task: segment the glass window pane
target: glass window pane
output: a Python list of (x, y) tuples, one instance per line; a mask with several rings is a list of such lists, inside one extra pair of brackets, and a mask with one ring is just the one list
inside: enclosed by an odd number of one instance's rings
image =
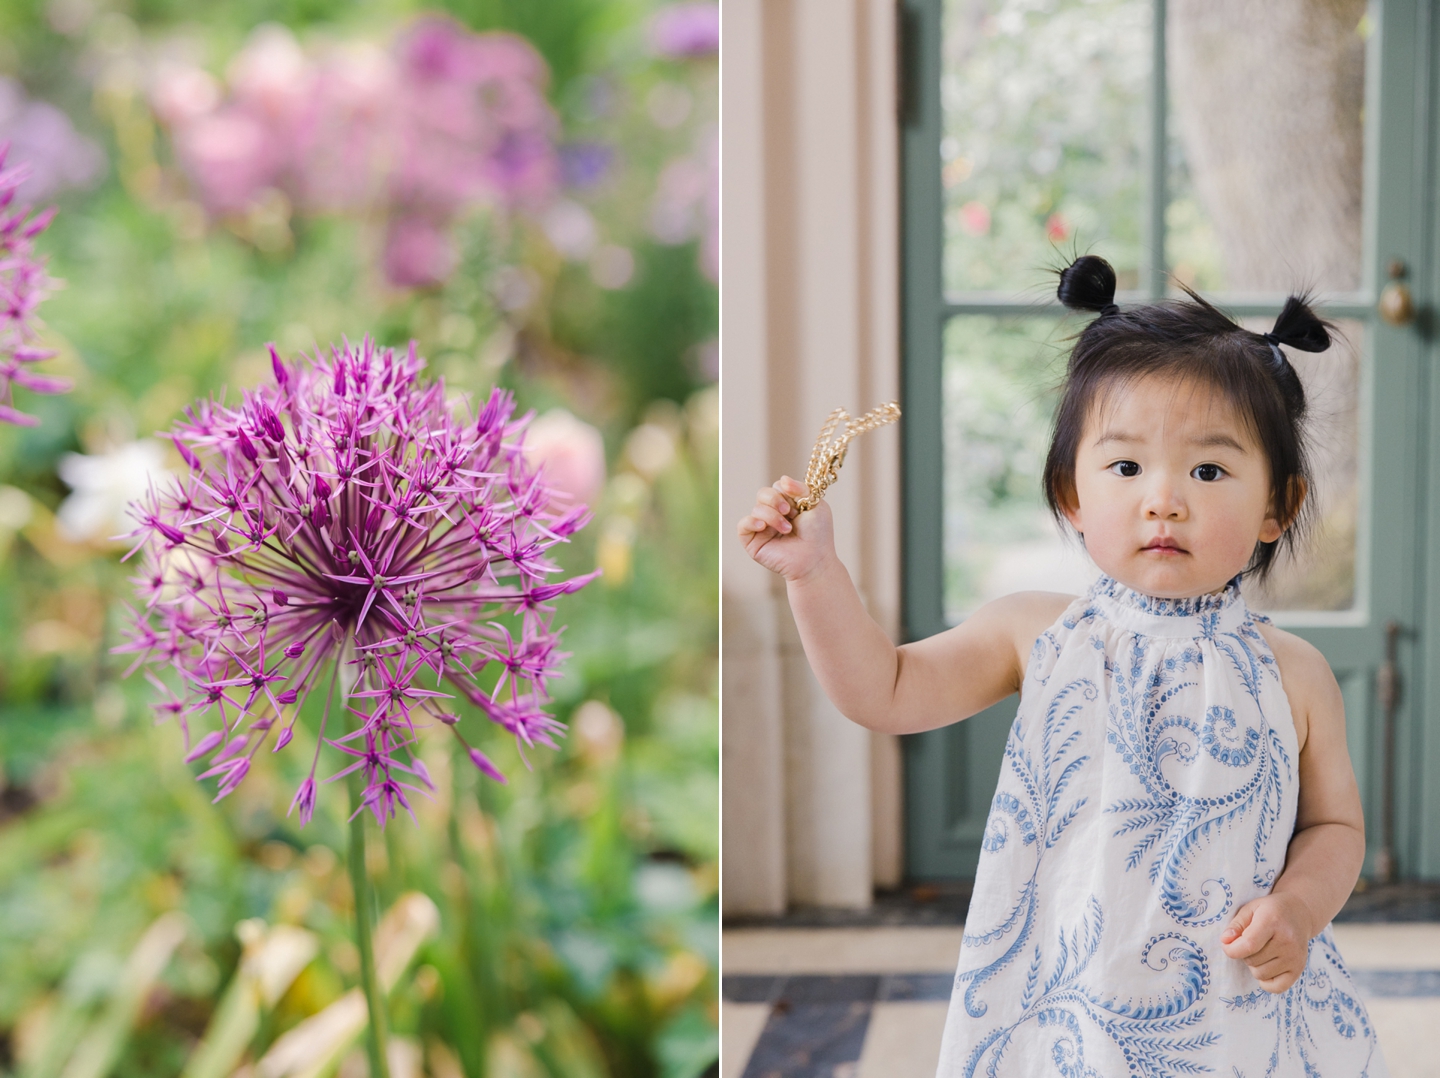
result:
[(1144, 212), (1144, 157), (1150, 85), (1151, 0), (946, 0), (942, 83), (945, 282), (947, 292), (970, 290), (1048, 290), (1051, 280), (1044, 271), (1069, 259), (1056, 252), (1084, 249), (1108, 258), (1118, 271), (1120, 289), (1137, 288)]
[(1081, 323), (1038, 317), (1001, 318), (976, 315), (951, 318), (946, 328), (943, 373), (944, 415), (944, 537), (945, 612), (953, 623), (993, 598), (1019, 590), (1036, 589), (1079, 592), (1097, 575), (1077, 538), (1063, 536), (1043, 502), (1041, 479), (1056, 396), (1070, 342), (1066, 339)]
[[(1359, 390), (1365, 335), (1363, 323), (1348, 320), (1338, 322), (1331, 349), (1317, 355), (1285, 349), (1306, 390), (1309, 419), (1308, 437), (1313, 478), (1311, 529), (1296, 548), (1295, 556), (1280, 559), (1264, 587), (1246, 585), (1247, 598), (1254, 608), (1271, 611), (1342, 611), (1354, 608), (1356, 601), (1356, 558), (1359, 515)], [(1248, 328), (1264, 333), (1274, 322), (1270, 320), (1245, 321)]]
[(1177, 280), (1203, 291), (1282, 292), (1303, 288), (1344, 293), (1360, 288), (1365, 38), (1369, 35), (1365, 0), (1342, 0), (1336, 3), (1306, 5), (1258, 4), (1239, 21), (1225, 4), (1171, 4), (1167, 22), (1170, 117), (1170, 198), (1167, 208), (1167, 263)]
[[(1098, 574), (1078, 538), (1056, 525), (1042, 499), (1041, 478), (1053, 413), (1072, 335), (1084, 322), (1037, 317), (968, 315), (952, 318), (946, 327), (943, 375), (944, 561), (946, 618), (953, 623), (995, 597), (1023, 589), (1082, 592)], [(1253, 608), (1270, 611), (1344, 611), (1355, 607), (1359, 469), (1358, 404), (1365, 328), (1357, 321), (1341, 321), (1331, 349), (1317, 355), (1286, 350), (1307, 390), (1313, 483), (1311, 529), (1293, 557), (1281, 557), (1266, 586), (1245, 585)], [(1271, 320), (1253, 320), (1246, 327), (1263, 333)]]

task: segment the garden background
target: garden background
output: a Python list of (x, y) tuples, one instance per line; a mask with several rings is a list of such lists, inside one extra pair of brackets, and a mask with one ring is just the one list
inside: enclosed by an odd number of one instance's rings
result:
[[(390, 824), (370, 868), (384, 910), (409, 891), (427, 895), (440, 915), (433, 930), (423, 914), (388, 941), (401, 967), (390, 1000), (393, 1075), (692, 1077), (709, 1071), (717, 1053), (717, 265), (717, 7), (632, 0), (458, 0), (424, 7), (396, 0), (0, 0), (0, 140), (33, 169), (20, 200), (60, 210), (36, 244), (58, 285), (40, 310), (48, 371), (75, 380), (71, 393), (16, 400), (40, 425), (0, 429), (0, 1073), (28, 1078), (365, 1072), (353, 1034), (313, 1019), (340, 1013), (358, 972), (344, 859), (344, 797), (323, 795), (304, 831), (286, 813), (294, 783), (266, 752), (236, 793), (214, 805), (172, 723), (156, 724), (150, 685), (114, 653), (125, 621), (124, 504), (182, 462), (162, 433), (194, 399), (269, 379), (268, 341), (289, 358), (347, 337), (418, 347), (461, 405), (500, 383), (537, 414), (528, 447), (596, 516), (560, 556), (567, 573), (603, 568), (603, 577), (560, 605), (570, 659), (551, 710), (572, 727), (559, 752), (529, 754), (529, 770), (499, 730), (479, 743), (511, 778), (505, 787), (483, 778), (438, 737), (423, 742), (436, 796)], [(388, 112), (424, 47), (464, 56), (477, 91), (468, 144), (448, 135), (445, 110)], [(279, 1052), (296, 1029), (308, 1031), (310, 1055)]]

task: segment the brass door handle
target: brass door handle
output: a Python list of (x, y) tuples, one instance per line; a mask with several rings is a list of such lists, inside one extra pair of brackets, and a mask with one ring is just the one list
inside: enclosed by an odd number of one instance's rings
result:
[(1405, 281), (1408, 268), (1402, 259), (1393, 259), (1388, 267), (1390, 280), (1381, 291), (1377, 303), (1377, 309), (1380, 316), (1387, 323), (1394, 326), (1405, 326), (1414, 320), (1415, 312), (1411, 291)]
[(1405, 326), (1414, 320), (1414, 308), (1411, 293), (1407, 285), (1400, 281), (1392, 281), (1381, 291), (1377, 306), (1379, 315), (1386, 322), (1395, 326)]

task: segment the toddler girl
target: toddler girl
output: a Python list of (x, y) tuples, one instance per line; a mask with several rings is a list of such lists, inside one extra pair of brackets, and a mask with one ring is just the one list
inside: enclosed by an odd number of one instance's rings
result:
[(1076, 530), (1102, 575), (1084, 597), (1027, 592), (997, 599), (945, 633), (896, 648), (867, 614), (834, 549), (828, 508), (797, 515), (791, 502), (806, 489), (788, 476), (762, 491), (738, 531), (753, 559), (783, 576), (808, 659), (828, 696), (850, 719), (877, 731), (910, 734), (966, 718), (1018, 691), (1021, 698), (990, 811), (941, 1051), (939, 1075), (1097, 1076), (1217, 1073), (1232, 1078), (1376, 1078), (1387, 1073), (1367, 1013), (1339, 956), (1329, 924), (1354, 887), (1365, 852), (1361, 806), (1346, 746), (1342, 698), (1334, 677), (1318, 650), (1249, 611), (1237, 587), (1243, 574), (1262, 580), (1305, 519), (1304, 389), (1278, 344), (1319, 352), (1330, 345), (1326, 327), (1299, 298), (1290, 297), (1270, 334), (1244, 331), (1199, 297), (1121, 310), (1114, 305), (1115, 273), (1103, 259), (1086, 255), (1062, 272), (1058, 296), (1069, 307), (1099, 312), (1072, 350), (1044, 476), (1048, 504)]

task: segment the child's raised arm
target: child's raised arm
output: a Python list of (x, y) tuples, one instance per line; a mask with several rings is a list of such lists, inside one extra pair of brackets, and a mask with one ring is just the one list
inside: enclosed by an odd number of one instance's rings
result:
[(921, 641), (897, 647), (866, 612), (850, 576), (834, 551), (831, 511), (823, 501), (813, 510), (797, 515), (791, 500), (807, 493), (805, 485), (787, 476), (757, 494), (756, 506), (738, 525), (739, 536), (753, 560), (786, 578), (789, 602), (808, 660), (827, 696), (846, 717), (868, 728), (887, 733), (915, 733), (964, 719), (1018, 691), (1033, 643), (1071, 601), (1069, 596), (1035, 592), (1010, 595), (986, 605), (957, 627)]

